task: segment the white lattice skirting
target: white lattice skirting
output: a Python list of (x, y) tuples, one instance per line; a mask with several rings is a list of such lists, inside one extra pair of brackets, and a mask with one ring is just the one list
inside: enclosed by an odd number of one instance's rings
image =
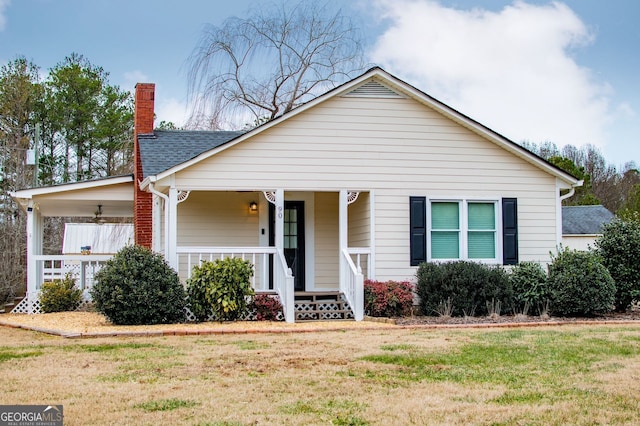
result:
[[(41, 308), (39, 299), (29, 300), (26, 296), (19, 304), (14, 307), (11, 313), (26, 314), (40, 314), (44, 313)], [(92, 306), (92, 302), (87, 294), (83, 294), (83, 299), (78, 307), (75, 311), (85, 311), (90, 310)], [(257, 314), (255, 310), (249, 311), (238, 320), (243, 321), (257, 321)], [(185, 307), (185, 318), (187, 322), (195, 322), (197, 317), (190, 311), (188, 307)], [(284, 321), (284, 315), (282, 311), (278, 313), (277, 321)], [(270, 295), (270, 297), (278, 298), (278, 295)], [(213, 318), (209, 318), (208, 321), (213, 321)]]
[[(44, 313), (41, 308), (39, 299), (30, 299), (26, 297), (12, 309), (11, 313), (28, 314), (40, 314)], [(90, 310), (92, 306), (92, 302), (89, 296), (83, 293), (83, 297), (79, 305), (75, 311), (85, 311)]]

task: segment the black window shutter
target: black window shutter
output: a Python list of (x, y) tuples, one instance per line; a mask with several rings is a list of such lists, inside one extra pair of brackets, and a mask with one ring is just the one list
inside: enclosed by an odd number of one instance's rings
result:
[(503, 265), (514, 265), (518, 264), (518, 237), (517, 214), (517, 198), (502, 198), (503, 240)]
[(411, 266), (417, 266), (421, 263), (426, 261), (426, 197), (410, 197), (410, 261)]

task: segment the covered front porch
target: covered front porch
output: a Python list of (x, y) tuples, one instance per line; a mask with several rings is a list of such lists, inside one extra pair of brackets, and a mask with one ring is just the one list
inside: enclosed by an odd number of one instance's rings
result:
[[(153, 195), (152, 248), (164, 255), (167, 261), (178, 273), (183, 283), (189, 278), (193, 267), (202, 261), (228, 257), (239, 257), (251, 261), (254, 266), (253, 286), (256, 292), (272, 292), (278, 295), (284, 308), (285, 321), (292, 322), (302, 316), (296, 314), (295, 294), (339, 293), (353, 312), (353, 319), (361, 320), (364, 314), (363, 283), (366, 278), (374, 278), (373, 222), (373, 194), (365, 191), (288, 191), (281, 189), (270, 191), (181, 191), (171, 187), (162, 192), (149, 185), (149, 190)], [(38, 295), (43, 282), (71, 273), (88, 301), (94, 275), (113, 254), (42, 254), (43, 218), (49, 216), (94, 218), (99, 205), (101, 222), (133, 217), (133, 183), (130, 176), (45, 188), (19, 191), (14, 194), (27, 213), (27, 295), (13, 312), (39, 313)]]
[(92, 219), (95, 223), (120, 222), (129, 220), (133, 215), (133, 177), (129, 175), (90, 181), (17, 191), (11, 194), (24, 210), (27, 216), (26, 226), (27, 242), (27, 290), (24, 299), (13, 309), (13, 313), (40, 313), (39, 292), (44, 282), (63, 278), (68, 274), (76, 280), (76, 285), (83, 290), (83, 302), (90, 301), (89, 289), (93, 286), (93, 276), (114, 253), (92, 253), (88, 250), (84, 251), (79, 246), (76, 253), (62, 254), (62, 250), (55, 254), (45, 254), (43, 249), (44, 233), (44, 218), (49, 217), (81, 218)]
[(205, 190), (183, 191), (168, 189), (167, 194), (151, 189), (155, 195), (153, 205), (154, 226), (153, 233), (154, 249), (164, 254), (184, 282), (189, 278), (193, 267), (202, 261), (233, 256), (251, 261), (254, 266), (253, 288), (258, 292), (277, 292), (284, 307), (286, 320), (292, 322), (301, 317), (296, 311), (302, 305), (294, 302), (295, 294), (338, 292), (343, 296), (347, 305), (351, 307), (355, 320), (361, 320), (364, 314), (363, 283), (366, 278), (373, 278), (373, 252), (371, 242), (373, 238), (373, 198), (370, 192), (340, 191), (286, 191), (282, 189), (271, 191), (233, 191)]

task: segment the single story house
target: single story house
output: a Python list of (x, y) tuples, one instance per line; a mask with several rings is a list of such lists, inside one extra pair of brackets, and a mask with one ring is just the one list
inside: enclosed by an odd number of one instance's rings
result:
[(578, 250), (587, 250), (591, 247), (594, 247), (595, 240), (602, 235), (604, 225), (610, 223), (614, 216), (608, 209), (601, 205), (589, 205), (585, 206), (566, 206), (562, 207), (562, 246)]
[(91, 216), (100, 204), (103, 218), (133, 216), (136, 243), (158, 250), (184, 281), (200, 260), (240, 255), (255, 264), (254, 288), (280, 295), (287, 321), (305, 317), (295, 303), (295, 295), (320, 295), (335, 291), (343, 298), (357, 321), (363, 318), (363, 279), (390, 280), (413, 280), (420, 262), (464, 259), (508, 266), (523, 261), (549, 262), (549, 255), (562, 240), (562, 199), (571, 196), (581, 181), (513, 142), (382, 69), (377, 67), (265, 124), (245, 132), (189, 131), (157, 131), (153, 127), (155, 84), (137, 84), (135, 98), (135, 174), (17, 192), (13, 194), (28, 214), (28, 295), (22, 310), (33, 312), (47, 256), (42, 256), (42, 216)]

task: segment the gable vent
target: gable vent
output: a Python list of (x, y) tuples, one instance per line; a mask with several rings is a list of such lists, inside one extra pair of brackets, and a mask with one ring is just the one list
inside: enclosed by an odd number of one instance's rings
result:
[(370, 81), (366, 83), (343, 95), (343, 96), (348, 97), (382, 98), (405, 98), (405, 96), (376, 81)]

